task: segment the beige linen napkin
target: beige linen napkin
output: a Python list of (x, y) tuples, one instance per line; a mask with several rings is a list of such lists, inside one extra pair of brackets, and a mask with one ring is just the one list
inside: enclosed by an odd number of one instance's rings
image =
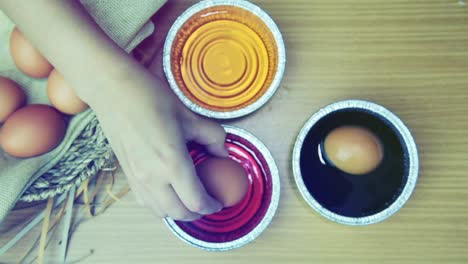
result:
[[(2, 221), (31, 183), (43, 175), (60, 162), (75, 141), (89, 124), (96, 120), (94, 113), (90, 110), (71, 118), (65, 139), (55, 150), (42, 156), (26, 159), (19, 159), (11, 157), (0, 149), (0, 222)], [(117, 44), (128, 52), (135, 48), (139, 43), (153, 32), (154, 27), (149, 19), (167, 0), (131, 0), (127, 1), (115, 0), (81, 0), (84, 7), (97, 23)], [(20, 84), (28, 95), (28, 103), (38, 103), (49, 104), (46, 92), (46, 79), (41, 80), (30, 78), (18, 71), (12, 61), (9, 51), (9, 37), (14, 25), (0, 10), (0, 75), (11, 78)]]

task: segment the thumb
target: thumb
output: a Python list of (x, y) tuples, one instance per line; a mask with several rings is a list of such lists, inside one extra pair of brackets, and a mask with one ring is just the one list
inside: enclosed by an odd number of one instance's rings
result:
[(197, 116), (193, 113), (189, 113), (193, 116), (183, 121), (183, 128), (186, 139), (193, 141), (199, 144), (204, 145), (208, 152), (213, 155), (220, 157), (228, 157), (229, 154), (225, 146), (226, 133), (223, 127), (218, 123), (214, 121)]
[(210, 144), (205, 146), (208, 152), (213, 155), (220, 157), (229, 157), (229, 153), (225, 147), (224, 142), (220, 144), (216, 143)]

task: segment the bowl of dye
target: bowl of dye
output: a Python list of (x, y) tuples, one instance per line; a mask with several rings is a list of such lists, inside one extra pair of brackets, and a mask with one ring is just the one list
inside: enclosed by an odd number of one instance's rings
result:
[(279, 86), (285, 70), (286, 58), (284, 42), (280, 31), (272, 18), (259, 7), (247, 1), (242, 0), (236, 1), (214, 0), (200, 2), (187, 9), (175, 22), (170, 29), (165, 42), (163, 54), (163, 67), (170, 86), (181, 101), (194, 112), (211, 118), (226, 119), (244, 116), (260, 108), (271, 98)]
[[(292, 161), (294, 177), (300, 193), (308, 204), (323, 216), (335, 222), (350, 225), (365, 225), (377, 223), (386, 219), (401, 209), (408, 200), (415, 188), (418, 176), (419, 166), (417, 146), (411, 133), (405, 124), (394, 114), (382, 106), (371, 102), (358, 100), (347, 100), (334, 103), (323, 108), (311, 116), (300, 132), (294, 146)], [(340, 164), (347, 160), (348, 164)], [(353, 158), (354, 153), (358, 156)]]
[[(254, 136), (244, 130), (230, 126), (224, 126), (227, 135), (225, 144), (231, 160), (238, 162), (243, 168), (248, 178), (249, 185), (247, 193), (239, 203), (233, 206), (225, 208), (217, 213), (205, 216), (198, 220), (190, 222), (176, 221), (170, 218), (165, 218), (165, 223), (174, 234), (185, 242), (193, 246), (210, 251), (222, 251), (234, 249), (245, 245), (253, 241), (265, 230), (272, 220), (277, 210), (280, 194), (280, 182), (278, 170), (275, 161), (266, 146)], [(203, 147), (193, 143), (188, 143), (189, 152), (196, 167), (200, 165), (209, 156)]]

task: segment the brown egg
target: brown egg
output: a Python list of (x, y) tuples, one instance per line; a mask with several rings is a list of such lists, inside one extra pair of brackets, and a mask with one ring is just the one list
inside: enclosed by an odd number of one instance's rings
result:
[(29, 105), (13, 113), (7, 120), (3, 126), (0, 136), (0, 146), (9, 154), (16, 157), (24, 158), (36, 156), (46, 153), (50, 151), (60, 144), (65, 134), (66, 130), (65, 120), (61, 114), (52, 107), (45, 105), (35, 105)]
[(88, 109), (88, 105), (81, 100), (76, 94), (73, 88), (67, 83), (63, 77), (57, 70), (53, 70), (49, 76), (47, 87), (48, 97), (53, 106), (63, 113), (71, 115), (75, 115), (84, 111)]
[(26, 100), (26, 96), (23, 90), (20, 88), (18, 84), (11, 80), (7, 78), (0, 76), (0, 123), (4, 122), (12, 113), (25, 104)]
[(43, 78), (47, 77), (54, 67), (41, 55), (37, 49), (32, 46), (32, 45), (23, 35), (16, 27), (12, 33), (10, 39), (10, 49), (11, 55), (16, 66), (20, 70), (29, 76), (36, 78)]
[(377, 168), (383, 158), (383, 147), (381, 142), (375, 134), (369, 130), (365, 128), (353, 126), (344, 126), (335, 129), (326, 136), (324, 145), (326, 158), (335, 166), (339, 169), (347, 173), (357, 175), (367, 174)]
[(234, 206), (242, 200), (248, 191), (249, 182), (245, 171), (239, 163), (228, 158), (214, 158), (209, 158), (196, 166), (197, 173), (203, 183), (205, 188), (209, 194), (222, 203), (226, 207)]

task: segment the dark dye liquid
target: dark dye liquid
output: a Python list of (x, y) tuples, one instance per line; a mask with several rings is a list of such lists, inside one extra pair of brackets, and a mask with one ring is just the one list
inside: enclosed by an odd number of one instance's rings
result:
[[(381, 117), (361, 109), (347, 109), (332, 113), (324, 117), (313, 126), (306, 137), (301, 152), (300, 167), (303, 180), (310, 194), (323, 206), (329, 210), (340, 215), (350, 217), (363, 217), (375, 214), (385, 209), (395, 201), (400, 194), (406, 182), (408, 173), (407, 162), (407, 149), (403, 146), (401, 137), (391, 124)], [(384, 149), (384, 157), (378, 168), (365, 175), (352, 175), (341, 171), (328, 163), (325, 158), (320, 157), (319, 152), (322, 152), (324, 138), (335, 128), (346, 125), (359, 126), (369, 129), (380, 138)]]

